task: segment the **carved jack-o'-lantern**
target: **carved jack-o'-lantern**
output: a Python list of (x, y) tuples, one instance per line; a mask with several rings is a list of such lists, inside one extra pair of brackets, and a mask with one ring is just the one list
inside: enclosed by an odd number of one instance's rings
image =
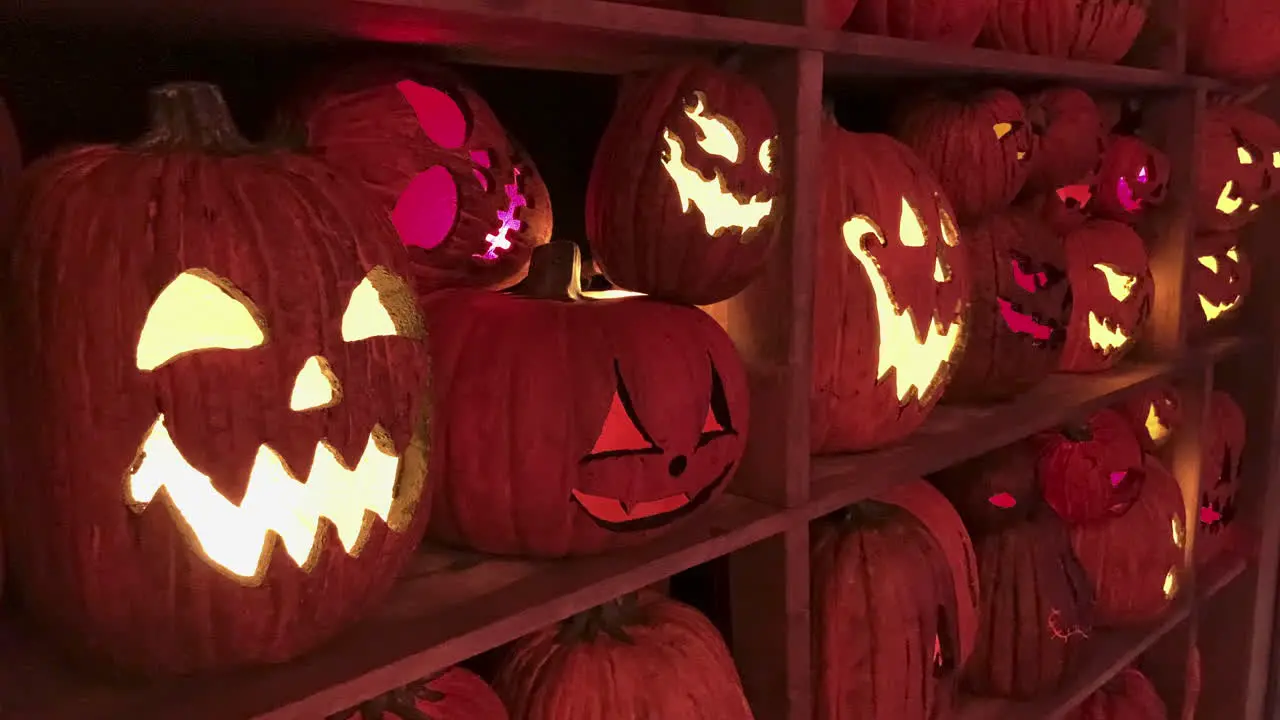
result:
[(748, 396), (744, 369), (728, 336), (704, 311), (640, 297), (590, 300), (579, 294), (579, 251), (573, 243), (555, 241), (536, 250), (529, 277), (510, 294), (465, 290), (437, 293), (428, 299), (436, 386), (432, 479), (438, 484), (431, 531), (445, 540), (486, 552), (549, 557), (595, 553), (639, 542), (662, 531), (716, 497), (728, 484), (744, 449), (748, 418)]
[(1087, 211), (1095, 217), (1131, 223), (1148, 208), (1162, 204), (1167, 195), (1169, 160), (1165, 154), (1134, 136), (1121, 135), (1112, 137), (1102, 158), (1101, 168), (1097, 175)]
[(827, 452), (865, 449), (897, 440), (918, 427), (936, 403), (950, 377), (952, 359), (960, 343), (968, 293), (967, 262), (948, 203), (927, 168), (904, 145), (884, 135), (847, 133), (830, 122), (823, 131), (824, 177), (814, 293), (825, 301), (815, 304), (812, 401), (814, 449)]
[(1192, 267), (1188, 288), (1191, 295), (1188, 310), (1194, 322), (1202, 324), (1218, 322), (1232, 316), (1238, 310), (1251, 287), (1251, 268), (1247, 258), (1241, 253), (1236, 236), (1232, 233), (1210, 233), (1196, 236), (1193, 249), (1197, 263)]
[(1144, 451), (1148, 453), (1155, 453), (1167, 445), (1172, 435), (1182, 423), (1181, 400), (1175, 387), (1166, 383), (1157, 383), (1137, 392), (1132, 393), (1116, 408), (1128, 421)]
[(1050, 191), (1075, 183), (1097, 167), (1105, 138), (1100, 110), (1091, 97), (1083, 91), (1068, 87), (1058, 87), (1042, 91), (1024, 99), (1028, 121), (1037, 142), (1036, 150), (1026, 184), (1028, 191)]
[(1197, 228), (1203, 231), (1228, 231), (1240, 229), (1253, 220), (1262, 204), (1280, 190), (1280, 129), (1272, 119), (1238, 105), (1218, 105), (1207, 110), (1196, 141), (1199, 152), (1195, 213)]
[(710, 304), (730, 297), (744, 288), (762, 268), (778, 228), (780, 184), (776, 168), (777, 130), (773, 112), (762, 91), (739, 75), (708, 66), (690, 65), (626, 79), (613, 116), (597, 150), (588, 187), (587, 230), (594, 260), (615, 286), (665, 299), (692, 304)]
[(1088, 222), (1064, 239), (1067, 256), (1068, 271), (1074, 298), (1072, 316), (1068, 327), (1066, 345), (1061, 358), (1060, 370), (1071, 372), (1092, 372), (1109, 369), (1134, 346), (1149, 317), (1153, 283), (1142, 238), (1126, 225), (1113, 221), (1097, 220)]
[(1236, 516), (1236, 495), (1240, 485), (1241, 464), (1246, 435), (1245, 417), (1241, 408), (1230, 395), (1222, 391), (1214, 391), (1210, 396), (1204, 437), (1202, 441), (1201, 490), (1199, 517), (1199, 533), (1196, 540), (1197, 562), (1211, 557), (1221, 549), (1224, 533), (1232, 527)]
[[(9, 470), (32, 481), (4, 486), (9, 555), (31, 611), (80, 649), (132, 669), (163, 673), (290, 659), (334, 634), (385, 591), (420, 538), (427, 515), (424, 508), (426, 352), (422, 319), (404, 278), (408, 266), (389, 220), (361, 191), (315, 159), (253, 148), (238, 135), (215, 87), (179, 83), (153, 91), (153, 130), (132, 147), (83, 147), (52, 156), (32, 168), (20, 193), (9, 276), (29, 301), (8, 318), (10, 336), (39, 351), (7, 357), (11, 412), (45, 420), (12, 427), (22, 437)], [(56, 262), (61, 280), (57, 297), (39, 291), (40, 269)]]
[(955, 507), (966, 525), (976, 534), (1005, 527), (1030, 516), (1043, 502), (1037, 476), (1035, 447), (1029, 442), (1021, 441), (949, 468), (930, 478)]
[(482, 98), (444, 69), (419, 64), (367, 63), (326, 76), (291, 104), (284, 121), (296, 126), (310, 148), (334, 166), (363, 181), (389, 211), (413, 265), (418, 292), (453, 286), (503, 286), (521, 279), (533, 247), (549, 240), (552, 222), (549, 196), (532, 161), (516, 146)]
[(1045, 499), (1059, 516), (1073, 524), (1097, 521), (1121, 515), (1126, 512), (1138, 497), (1145, 476), (1141, 473), (1143, 457), (1137, 437), (1123, 415), (1113, 409), (1104, 409), (1095, 413), (1084, 422), (1041, 433), (1034, 437), (1038, 448), (1037, 473)]

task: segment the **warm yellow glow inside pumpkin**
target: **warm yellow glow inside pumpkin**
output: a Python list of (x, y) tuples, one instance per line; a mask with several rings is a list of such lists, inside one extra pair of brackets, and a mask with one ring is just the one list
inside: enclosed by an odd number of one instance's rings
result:
[(1241, 165), (1252, 165), (1254, 161), (1253, 155), (1244, 147), (1238, 147), (1237, 149), (1238, 159)]
[(342, 318), (341, 330), (344, 341), (353, 342), (379, 336), (401, 336), (419, 339), (425, 336), (424, 325), (413, 294), (406, 283), (385, 268), (377, 266), (366, 275), (354, 290)]
[[(326, 518), (334, 527), (347, 555), (357, 556), (375, 515), (394, 530), (402, 530), (410, 515), (396, 504), (396, 484), (400, 461), (386, 432), (376, 425), (357, 465), (349, 469), (328, 443), (317, 444), (310, 474), (303, 483), (285, 466), (279, 455), (266, 444), (259, 447), (244, 496), (238, 507), (222, 496), (206, 476), (189, 464), (173, 442), (161, 414), (150, 429), (142, 445), (132, 474), (126, 480), (127, 498), (140, 513), (163, 488), (178, 522), (189, 531), (189, 537), (211, 563), (244, 581), (261, 576), (274, 545), (273, 535), (278, 536), (286, 552), (300, 568), (310, 567), (324, 531), (319, 519)], [(402, 493), (416, 500), (418, 494)]]
[(1210, 322), (1233, 310), (1240, 305), (1242, 299), (1238, 294), (1235, 298), (1222, 303), (1215, 303), (1206, 298), (1204, 295), (1198, 295), (1199, 302), (1206, 320)]
[[(944, 364), (949, 361), (957, 346), (961, 333), (961, 307), (958, 302), (953, 317), (944, 327), (942, 319), (932, 318), (922, 337), (909, 310), (899, 308), (877, 263), (864, 245), (864, 237), (872, 235), (880, 246), (885, 246), (887, 241), (878, 225), (868, 217), (859, 215), (845, 222), (842, 231), (846, 246), (865, 271), (874, 295), (879, 333), (878, 362), (878, 379), (883, 380), (892, 369), (895, 373), (895, 391), (900, 402), (905, 402), (913, 395), (923, 403), (935, 389)], [(924, 245), (924, 232), (915, 209), (904, 199), (902, 209), (902, 244), (909, 246), (918, 239), (920, 245)], [(935, 264), (935, 277), (940, 271), (940, 265)]]
[(312, 356), (306, 360), (296, 379), (291, 394), (290, 409), (298, 412), (334, 406), (341, 401), (341, 386), (327, 360), (319, 356)]
[(1183, 548), (1185, 543), (1185, 529), (1181, 518), (1175, 516), (1171, 518), (1171, 531), (1172, 537), (1175, 547)]
[[(1162, 445), (1167, 439), (1170, 433), (1170, 429), (1162, 422), (1157, 411), (1157, 407), (1155, 403), (1151, 403), (1145, 421), (1145, 428), (1149, 437), (1156, 446)], [(1175, 539), (1177, 536), (1177, 530), (1175, 526)]]
[(151, 371), (178, 357), (195, 351), (211, 349), (246, 349), (260, 346), (266, 340), (261, 316), (251, 301), (236, 290), (230, 283), (203, 269), (193, 269), (181, 273), (162, 290), (148, 312), (136, 350), (136, 367), (144, 371)]
[(1228, 180), (1221, 191), (1216, 204), (1216, 209), (1223, 214), (1230, 215), (1235, 213), (1240, 209), (1243, 204), (1243, 199), (1234, 196), (1234, 181)]
[(1137, 280), (1136, 276), (1123, 273), (1115, 266), (1103, 263), (1097, 263), (1093, 267), (1104, 275), (1108, 287), (1108, 291), (1114, 299), (1120, 302), (1127, 300), (1131, 295)]
[(1131, 338), (1122, 329), (1099, 319), (1095, 312), (1090, 311), (1088, 317), (1088, 333), (1092, 346), (1106, 355), (1126, 345)]
[(1163, 593), (1166, 599), (1171, 599), (1178, 593), (1178, 585), (1177, 570), (1171, 568), (1166, 575), (1163, 584)]
[[(664, 169), (675, 184), (680, 197), (682, 212), (689, 213), (696, 207), (702, 214), (707, 235), (714, 236), (725, 230), (736, 229), (744, 233), (760, 226), (773, 210), (774, 200), (760, 194), (754, 197), (739, 197), (729, 189), (727, 180), (720, 170), (715, 170), (713, 178), (707, 179), (686, 160), (684, 145), (678, 135), (669, 129), (664, 129), (664, 138), (667, 148), (666, 156), (661, 161)], [(699, 140), (705, 149), (709, 136)], [(696, 111), (702, 107), (700, 95)], [(713, 123), (714, 127), (724, 127)]]
[(1206, 256), (1201, 256), (1197, 258), (1197, 262), (1208, 269), (1214, 274), (1218, 274), (1219, 268), (1216, 257), (1209, 255)]
[(773, 174), (774, 153), (776, 144), (776, 139), (771, 138), (765, 140), (761, 145), (758, 154), (758, 163), (763, 172), (767, 174)]
[(1280, 151), (1272, 152), (1272, 160), (1273, 168), (1280, 169)]
[(993, 124), (993, 130), (996, 136), (997, 140), (1001, 140), (1013, 131), (1013, 124), (1006, 122)]
[(1248, 212), (1253, 212), (1257, 211), (1260, 207), (1260, 205), (1256, 203), (1251, 203), (1248, 208)]
[(735, 164), (739, 162), (742, 150), (741, 143), (742, 133), (735, 123), (727, 117), (710, 113), (706, 107), (706, 97), (704, 93), (695, 91), (695, 107), (685, 109), (686, 116), (696, 124), (700, 132), (701, 136), (697, 141), (700, 148), (708, 154), (723, 158)]
[(1234, 262), (1239, 262), (1239, 256), (1238, 251), (1236, 247), (1231, 247), (1224, 253), (1228, 258)]

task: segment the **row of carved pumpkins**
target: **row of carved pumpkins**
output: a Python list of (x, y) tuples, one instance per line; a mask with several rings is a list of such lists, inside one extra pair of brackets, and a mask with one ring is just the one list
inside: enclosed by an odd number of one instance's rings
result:
[[(1126, 56), (1147, 21), (1149, 8), (1160, 0), (825, 0), (821, 20), (827, 28), (967, 47), (975, 42), (987, 47), (1020, 53), (1113, 63)], [(1187, 17), (1188, 69), (1203, 75), (1244, 80), (1261, 80), (1280, 72), (1280, 52), (1270, 40), (1280, 34), (1280, 17), (1267, 0), (1190, 0)], [(726, 14), (733, 0), (623, 0), (637, 4), (713, 14)]]

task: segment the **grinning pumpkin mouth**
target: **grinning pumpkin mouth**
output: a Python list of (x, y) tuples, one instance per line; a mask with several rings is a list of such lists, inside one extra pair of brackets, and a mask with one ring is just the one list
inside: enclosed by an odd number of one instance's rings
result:
[(237, 505), (224, 497), (211, 483), (210, 478), (190, 465), (172, 440), (161, 414), (149, 430), (125, 482), (127, 499), (135, 512), (143, 512), (162, 489), (178, 520), (201, 555), (222, 570), (242, 580), (258, 579), (270, 560), (274, 533), (297, 566), (305, 569), (318, 554), (325, 531), (321, 518), (333, 526), (347, 555), (358, 556), (376, 515), (394, 531), (402, 530), (411, 515), (405, 510), (416, 502), (423, 486), (422, 477), (404, 486), (405, 492), (397, 493), (401, 462), (385, 429), (375, 424), (359, 462), (351, 468), (329, 443), (318, 442), (309, 478), (300, 481), (270, 446), (260, 444), (242, 501)]
[(1064, 340), (1065, 330), (1061, 324), (1054, 320), (1044, 321), (1034, 314), (1022, 313), (1018, 307), (1011, 302), (1003, 298), (997, 298), (1003, 320), (1010, 331), (1016, 334), (1027, 335), (1033, 339), (1035, 345), (1055, 344)]
[(726, 479), (734, 467), (734, 462), (729, 462), (715, 480), (692, 496), (687, 493), (681, 493), (656, 500), (625, 504), (620, 499), (587, 494), (575, 489), (571, 493), (571, 499), (578, 504), (595, 523), (602, 528), (614, 532), (632, 532), (648, 530), (666, 525), (692, 512), (709, 500), (715, 491)]
[(1100, 319), (1095, 312), (1090, 311), (1088, 315), (1088, 336), (1094, 348), (1106, 355), (1126, 345), (1130, 338), (1119, 326), (1115, 321), (1108, 319)]
[(1231, 311), (1239, 305), (1242, 299), (1241, 295), (1236, 295), (1235, 298), (1222, 303), (1214, 303), (1201, 294), (1198, 297), (1202, 311), (1207, 321), (1213, 321), (1222, 315)]
[(1128, 212), (1139, 212), (1143, 207), (1143, 202), (1140, 198), (1136, 197), (1130, 184), (1125, 177), (1120, 177), (1117, 183), (1116, 195), (1119, 202), (1124, 209)]

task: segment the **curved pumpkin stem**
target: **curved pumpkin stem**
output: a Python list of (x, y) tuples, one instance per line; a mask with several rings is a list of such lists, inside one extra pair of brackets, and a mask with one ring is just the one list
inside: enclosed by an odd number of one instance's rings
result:
[(433, 716), (418, 708), (417, 703), (420, 698), (431, 702), (438, 702), (444, 699), (444, 693), (431, 689), (430, 683), (439, 678), (444, 672), (437, 672), (418, 681), (382, 694), (359, 705), (328, 717), (327, 720), (381, 720), (389, 715), (402, 720), (434, 720)]
[(554, 241), (534, 247), (531, 254), (528, 273), (524, 280), (509, 289), (511, 293), (534, 299), (569, 301), (581, 300), (581, 252), (577, 245), (570, 241)]
[(620, 642), (633, 644), (633, 639), (624, 631), (627, 626), (639, 623), (641, 619), (637, 593), (630, 593), (574, 616), (563, 622), (557, 637), (558, 641), (565, 644), (571, 644), (579, 642), (592, 642), (602, 633)]
[(184, 149), (199, 150), (211, 154), (230, 155), (247, 154), (254, 148), (239, 131), (219, 88), (213, 84), (196, 82), (179, 82), (162, 85), (149, 91), (150, 126), (148, 132), (132, 148), (142, 150)]
[(1069, 440), (1073, 442), (1087, 442), (1093, 440), (1093, 433), (1087, 423), (1082, 422), (1064, 425), (1060, 429), (1060, 433)]

